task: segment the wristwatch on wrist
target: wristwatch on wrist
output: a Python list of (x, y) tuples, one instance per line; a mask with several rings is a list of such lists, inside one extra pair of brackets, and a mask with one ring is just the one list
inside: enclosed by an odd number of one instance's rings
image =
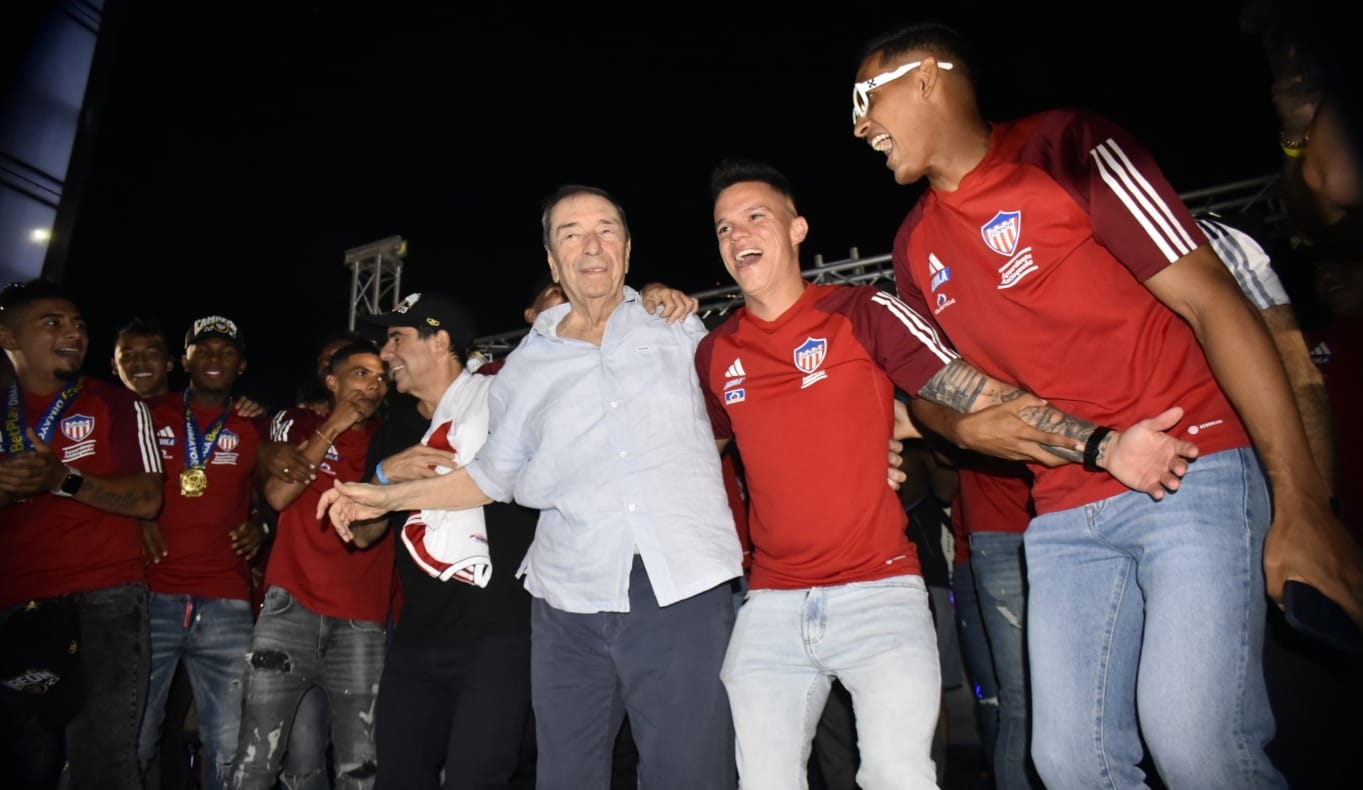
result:
[(57, 488), (51, 492), (57, 496), (70, 497), (75, 496), (82, 486), (84, 481), (84, 477), (80, 470), (67, 464), (66, 469), (67, 473)]

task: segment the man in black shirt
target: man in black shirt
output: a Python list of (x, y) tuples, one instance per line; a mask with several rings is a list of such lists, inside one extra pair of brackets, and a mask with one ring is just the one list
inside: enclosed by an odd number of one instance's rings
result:
[[(533, 537), (538, 512), (513, 504), (494, 503), (481, 509), (476, 529), (461, 529), (465, 524), (440, 522), (441, 512), (399, 513), (368, 524), (350, 526), (354, 542), (361, 547), (381, 538), (391, 525), (401, 541), (396, 553), (403, 598), (380, 684), (376, 715), (377, 774), (375, 790), (440, 788), (445, 787), (510, 788), (521, 759), (523, 739), (530, 714), (530, 597), (515, 575)], [(382, 484), (431, 476), (467, 463), (487, 434), (487, 377), (467, 370), (463, 353), (473, 336), (472, 324), (456, 302), (437, 293), (409, 295), (394, 311), (368, 319), (388, 328), (382, 352), (396, 389), (413, 397), (395, 407), (369, 447), (368, 477)], [(480, 559), (454, 569), (434, 535), (437, 529), (458, 530), (460, 540), (482, 528), (485, 520), (486, 552)]]

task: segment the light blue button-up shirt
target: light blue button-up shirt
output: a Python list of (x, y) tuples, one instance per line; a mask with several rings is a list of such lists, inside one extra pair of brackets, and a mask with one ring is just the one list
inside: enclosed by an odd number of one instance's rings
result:
[(544, 312), (495, 377), (489, 396), (491, 431), (486, 443), (467, 469), (483, 492), (497, 501), (514, 501), (541, 511), (536, 536), (519, 570), (528, 591), (563, 612), (629, 612), (628, 583), (635, 552), (641, 555), (659, 606), (673, 604), (741, 575), (741, 550), (722, 480), (720, 461), (694, 366), (694, 349), (707, 330), (695, 315), (673, 325), (645, 312), (639, 294), (626, 286), (625, 299), (608, 320), (601, 346), (556, 335), (556, 328), (571, 308), (566, 303)]

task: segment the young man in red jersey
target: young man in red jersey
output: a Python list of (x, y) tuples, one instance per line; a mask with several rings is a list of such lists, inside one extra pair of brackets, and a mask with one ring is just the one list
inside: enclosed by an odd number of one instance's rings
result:
[[(853, 133), (882, 155), (900, 185), (927, 178), (930, 188), (906, 217), (894, 243), (896, 282), (902, 298), (945, 332), (962, 356), (990, 375), (1031, 390), (1061, 408), (1105, 426), (1125, 427), (1156, 404), (1173, 400), (1186, 409), (1175, 435), (1196, 440), (1202, 451), (1176, 496), (1152, 502), (1081, 466), (1038, 467), (1033, 493), (1038, 514), (1024, 537), (1029, 585), (1028, 625), (1034, 714), (1032, 756), (1047, 787), (1139, 786), (1144, 745), (1167, 784), (1187, 786), (1281, 786), (1282, 779), (1263, 752), (1274, 731), (1260, 663), (1266, 596), (1281, 601), (1286, 580), (1309, 581), (1363, 623), (1363, 562), (1330, 507), (1280, 360), (1262, 323), (1145, 147), (1115, 124), (1083, 112), (1051, 111), (1010, 123), (990, 123), (980, 115), (966, 44), (949, 28), (928, 23), (887, 35), (867, 48), (853, 90)], [(1044, 461), (1045, 450), (1022, 448), (1022, 454)], [(1260, 461), (1273, 484), (1271, 505)]]
[(251, 512), (258, 447), (268, 436), (268, 421), (241, 417), (233, 407), (231, 389), (246, 366), (241, 332), (232, 320), (216, 315), (196, 320), (186, 335), (182, 364), (190, 379), (186, 391), (163, 394), (150, 401), (165, 473), (164, 506), (156, 521), (164, 550), (147, 567), (152, 655), (146, 714), (143, 719), (139, 750), (144, 770), (155, 755), (171, 681), (177, 665), (183, 662), (193, 691), (204, 757), (203, 788), (217, 790), (225, 787), (237, 745), (246, 654), (250, 648), (254, 618), (250, 606), (249, 563), (260, 549), (263, 533)]
[[(780, 788), (803, 786), (809, 745), (834, 676), (851, 692), (861, 759), (856, 782), (864, 788), (937, 786), (930, 751), (941, 695), (936, 633), (916, 552), (906, 534), (906, 514), (898, 497), (879, 474), (894, 425), (895, 387), (968, 413), (1019, 400), (1016, 413), (1034, 425), (1033, 437), (1074, 458), (1096, 428), (980, 373), (959, 359), (912, 309), (877, 288), (811, 284), (800, 275), (799, 246), (809, 230), (784, 176), (769, 165), (733, 159), (718, 166), (710, 180), (720, 255), (744, 296), (744, 306), (701, 341), (694, 359), (715, 433), (722, 443), (734, 439), (742, 452), (751, 505), (749, 525), (753, 556), (748, 598), (740, 609), (721, 672), (734, 718), (740, 777), (743, 787)], [(1124, 483), (1157, 497), (1174, 488), (1196, 448), (1158, 432), (1182, 413), (1175, 409), (1100, 442), (1097, 462)]]
[(271, 438), (300, 447), (317, 478), (306, 484), (271, 476), (265, 483), (265, 499), (280, 515), (265, 580), (266, 596), (256, 624), (248, 661), (244, 708), (231, 788), (267, 790), (276, 782), (295, 712), (304, 693), (316, 685), (326, 691), (330, 712), (337, 788), (371, 788), (376, 768), (373, 713), (383, 661), (390, 604), (393, 594), (393, 542), (386, 539), (361, 551), (341, 541), (327, 523), (314, 516), (318, 499), (336, 481), (362, 480), (369, 443), (379, 424), (376, 412), (386, 391), (385, 370), (377, 350), (369, 343), (355, 343), (336, 350), (330, 361), (325, 383), (335, 402), (325, 418), (306, 408), (290, 408), (275, 414)]
[[(0, 341), (16, 373), (3, 402), (3, 430), (0, 434), (0, 608), (0, 624), (73, 603), (79, 618), (79, 665), (84, 675), (85, 701), (65, 729), (69, 787), (80, 788), (113, 781), (123, 788), (140, 786), (136, 739), (142, 714), (149, 661), (146, 587), (137, 520), (154, 518), (162, 505), (161, 470), (148, 407), (130, 391), (79, 374), (88, 348), (87, 327), (79, 309), (60, 286), (38, 280), (7, 286), (0, 296)], [(68, 693), (76, 680), (43, 675), (35, 680), (54, 696)], [(6, 675), (3, 695), (21, 693), (35, 681)], [(8, 725), (24, 723), (5, 710), (5, 744), (15, 743)], [(21, 647), (7, 642), (6, 652)]]

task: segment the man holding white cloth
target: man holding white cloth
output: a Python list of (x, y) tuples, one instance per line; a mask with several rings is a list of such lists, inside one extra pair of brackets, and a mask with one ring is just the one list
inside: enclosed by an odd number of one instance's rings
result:
[[(378, 767), (375, 788), (439, 789), (442, 768), (448, 773), (447, 786), (508, 787), (517, 769), (530, 710), (529, 596), (513, 575), (534, 535), (535, 511), (512, 504), (493, 504), (485, 508), (396, 512), (375, 521), (349, 525), (350, 538), (360, 547), (381, 539), (391, 524), (403, 543), (394, 554), (404, 593), (381, 679), (375, 718)], [(467, 463), (487, 439), (489, 377), (473, 373), (465, 364), (464, 350), (473, 337), (473, 325), (461, 305), (439, 293), (410, 294), (391, 312), (367, 317), (370, 322), (388, 327), (381, 355), (389, 367), (395, 389), (416, 399), (397, 403), (370, 446), (366, 479), (385, 484), (438, 476)]]

